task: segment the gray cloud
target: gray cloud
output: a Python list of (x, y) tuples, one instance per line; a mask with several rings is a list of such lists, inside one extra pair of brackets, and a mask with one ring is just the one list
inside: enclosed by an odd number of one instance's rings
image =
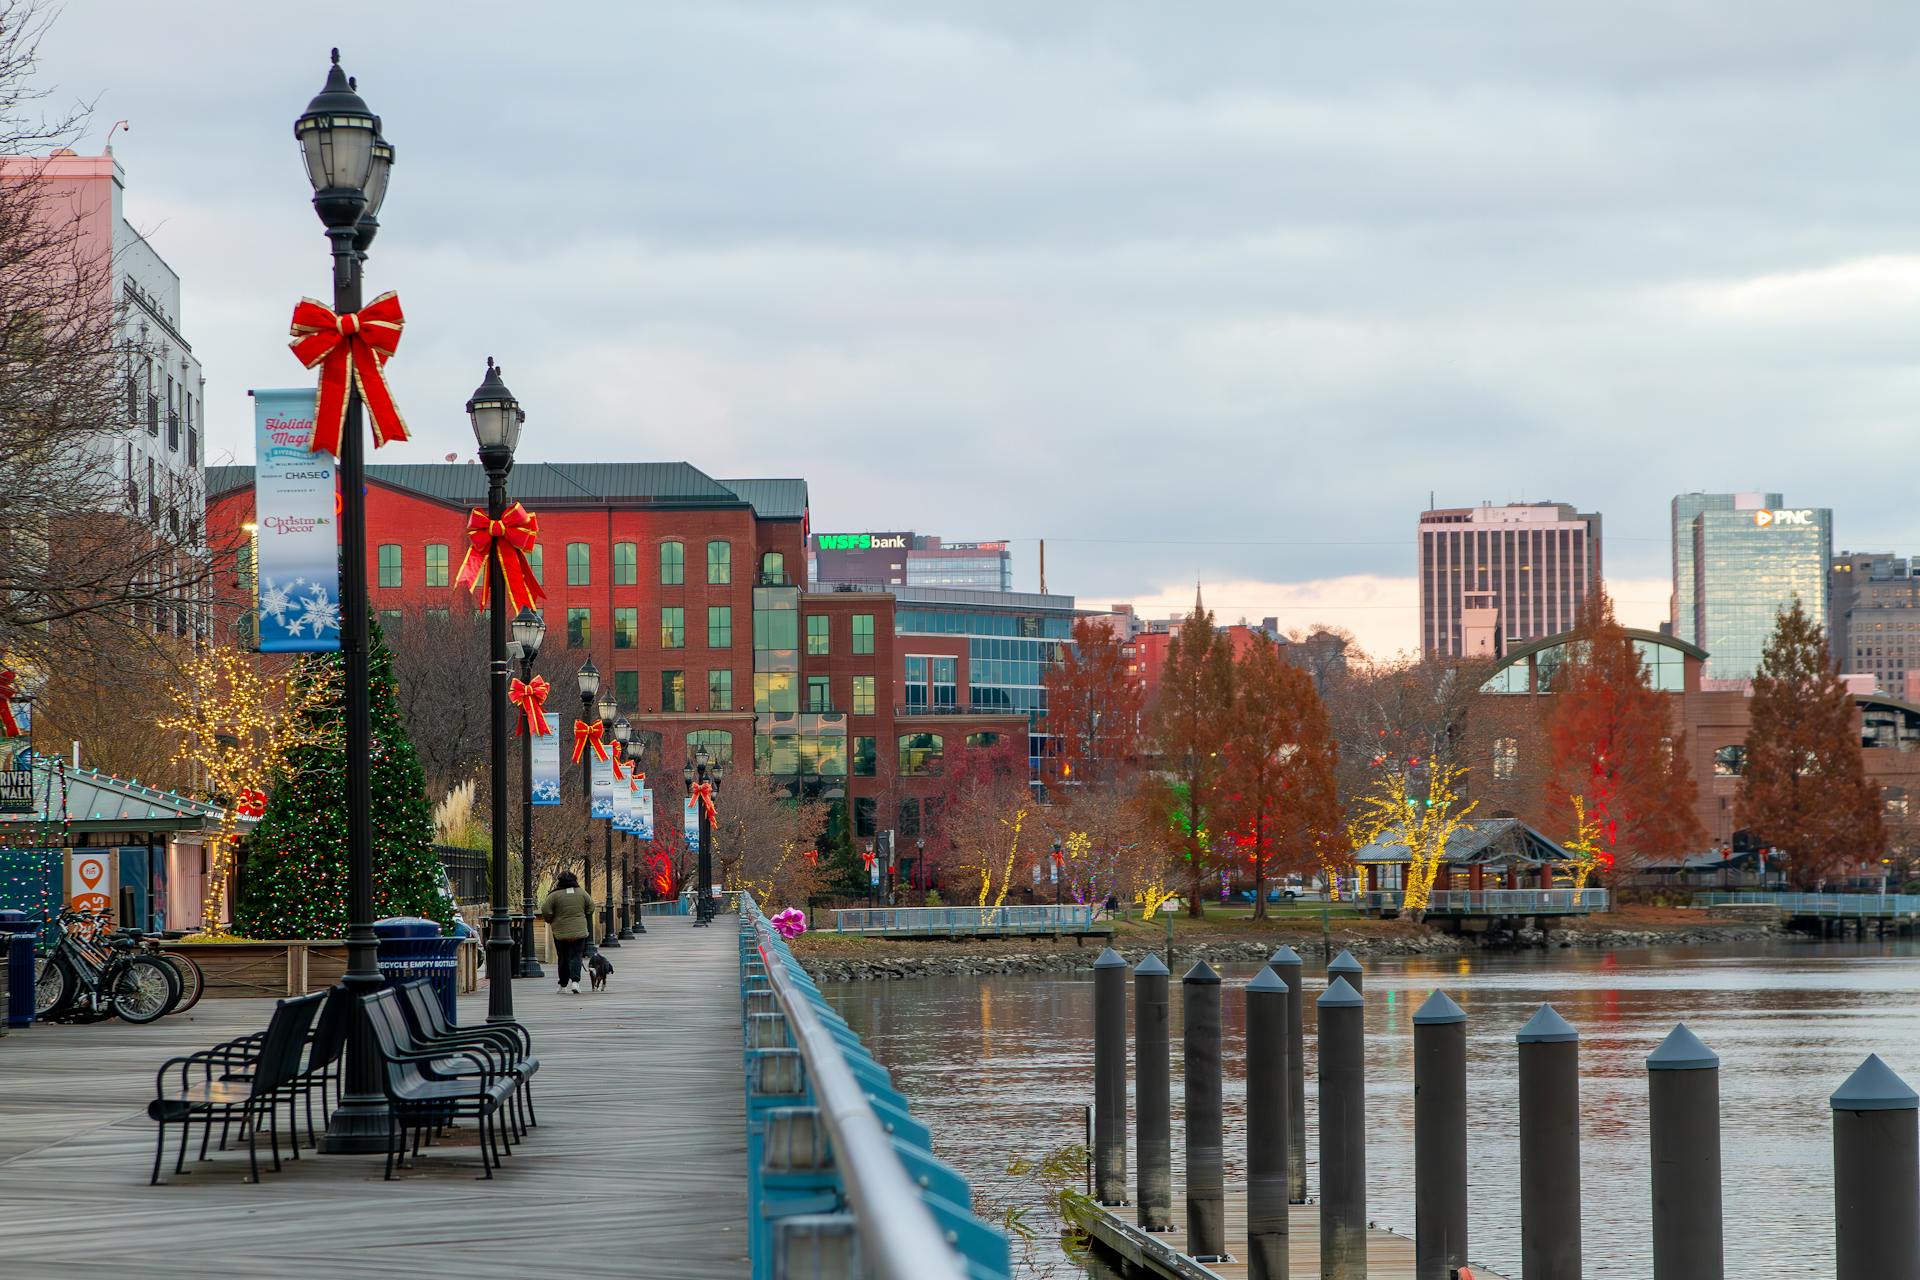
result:
[[(1423, 503), (1552, 496), (1606, 512), (1613, 570), (1639, 580), (1665, 573), (1665, 502), (1679, 488), (1783, 487), (1792, 501), (1836, 506), (1839, 541), (1920, 549), (1905, 476), (1920, 299), (1913, 118), (1920, 9), (1891, 3), (1403, 6), (1398, 12), (1261, 5), (926, 4), (400, 6), (335, 37), (401, 151), (371, 279), (402, 292), (412, 322), (393, 375), (426, 459), (471, 448), (458, 408), (491, 353), (531, 410), (526, 449), (534, 456), (686, 457), (718, 473), (805, 474), (820, 527), (913, 527), (954, 536), (1049, 536), (1049, 583), (1102, 603), (1194, 578), (1279, 584), (1410, 573), (1413, 514)], [(245, 450), (244, 388), (300, 380), (280, 337), (291, 301), (327, 280), (289, 126), (324, 72), (325, 49), (289, 8), (236, 2), (163, 9), (71, 0), (45, 51), (47, 79), (135, 126), (117, 148), (129, 174), (128, 208), (186, 280), (186, 329), (209, 368), (214, 446)]]

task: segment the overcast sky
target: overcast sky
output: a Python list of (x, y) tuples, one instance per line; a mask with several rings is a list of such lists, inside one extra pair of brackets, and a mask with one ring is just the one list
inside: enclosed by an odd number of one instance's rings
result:
[(1551, 497), (1605, 513), (1608, 569), (1629, 622), (1666, 616), (1669, 497), (1682, 489), (1780, 488), (1791, 505), (1836, 508), (1836, 545), (1920, 552), (1913, 479), (1920, 386), (1920, 6), (1898, 0), (1402, 4), (1397, 7), (1074, 3), (398, 4), (328, 31), (312, 5), (70, 1), (43, 49), (43, 79), (65, 98), (98, 99), (89, 152), (120, 117), (129, 216), (184, 278), (184, 329), (207, 370), (212, 452), (251, 461), (246, 388), (300, 383), (284, 334), (292, 301), (328, 290), (326, 253), (291, 132), (336, 43), (399, 151), (368, 290), (398, 289), (410, 322), (391, 376), (416, 438), (377, 461), (431, 461), (473, 449), (461, 408), (491, 353), (528, 409), (523, 458), (687, 460), (715, 475), (804, 475), (818, 530), (895, 529), (1016, 541), (1016, 585), (1031, 588), (1043, 535), (1050, 589), (1165, 613), (1202, 581), (1221, 615), (1347, 624), (1376, 652), (1415, 645), (1413, 525), (1431, 490), (1442, 505)]

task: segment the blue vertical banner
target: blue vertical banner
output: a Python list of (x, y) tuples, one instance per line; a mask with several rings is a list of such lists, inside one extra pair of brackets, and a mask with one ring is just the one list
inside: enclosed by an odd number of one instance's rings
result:
[(613, 819), (613, 830), (624, 833), (632, 831), (632, 801), (633, 795), (630, 782), (624, 778), (615, 778), (612, 785)]
[(307, 451), (314, 424), (316, 390), (309, 388), (252, 391), (256, 425), (255, 564), (261, 652), (316, 652), (337, 650), (340, 645), (339, 529), (337, 521), (335, 460), (329, 453)]
[(699, 852), (699, 830), (698, 817), (693, 798), (687, 798), (683, 804), (683, 833), (686, 846), (689, 850), (695, 852)]
[(610, 758), (604, 759), (591, 753), (590, 746), (588, 750), (591, 763), (591, 818), (612, 820), (614, 813), (612, 762)]
[(561, 764), (560, 741), (557, 731), (533, 737), (532, 752), (532, 803), (537, 806), (558, 806), (561, 802)]
[(654, 835), (654, 818), (653, 795), (650, 789), (642, 788), (634, 798), (634, 834), (642, 840), (652, 840)]

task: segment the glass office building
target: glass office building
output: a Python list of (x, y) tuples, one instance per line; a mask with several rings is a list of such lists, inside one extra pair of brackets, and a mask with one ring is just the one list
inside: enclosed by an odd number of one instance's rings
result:
[(1828, 611), (1828, 571), (1832, 555), (1831, 511), (1827, 509), (1789, 509), (1757, 501), (1777, 495), (1737, 495), (1755, 504), (1704, 510), (1694, 516), (1691, 526), (1694, 635), (1682, 635), (1708, 652), (1704, 675), (1713, 680), (1751, 680), (1776, 624), (1777, 614), (1798, 598), (1813, 620), (1824, 625)]
[(1694, 493), (1675, 495), (1671, 504), (1672, 593), (1670, 600), (1670, 626), (1675, 637), (1699, 645), (1695, 590), (1694, 531), (1696, 518), (1709, 511), (1731, 511), (1736, 509), (1783, 508), (1784, 500), (1780, 493)]
[[(1075, 606), (1072, 596), (1000, 591), (905, 587), (895, 587), (897, 647), (902, 656), (902, 712), (907, 715), (973, 712), (1017, 712), (1029, 718), (1029, 761), (1036, 769), (1044, 751), (1045, 671), (1070, 641)], [(961, 695), (957, 639), (965, 648), (964, 700)], [(917, 650), (914, 637), (925, 637), (928, 642)]]

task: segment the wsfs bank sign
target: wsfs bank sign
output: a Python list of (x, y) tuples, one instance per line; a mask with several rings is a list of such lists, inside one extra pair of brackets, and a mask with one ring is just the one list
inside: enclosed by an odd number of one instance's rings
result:
[(1754, 512), (1754, 521), (1757, 527), (1764, 528), (1779, 526), (1810, 526), (1814, 524), (1814, 513), (1812, 509), (1792, 510), (1775, 510), (1761, 509)]

